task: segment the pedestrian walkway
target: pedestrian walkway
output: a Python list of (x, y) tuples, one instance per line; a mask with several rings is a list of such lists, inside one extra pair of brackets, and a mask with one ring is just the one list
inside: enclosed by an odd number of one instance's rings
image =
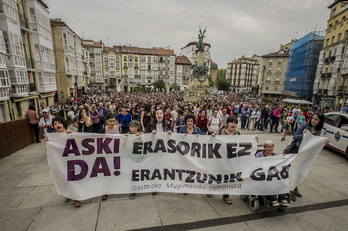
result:
[[(262, 230), (279, 230), (283, 229), (292, 230), (346, 230), (348, 213), (348, 183), (345, 179), (348, 174), (348, 165), (344, 157), (327, 149), (323, 150), (315, 161), (307, 178), (299, 187), (303, 197), (292, 203), (290, 208), (284, 212), (272, 211), (262, 207), (257, 213), (252, 213), (247, 204), (237, 196), (230, 196), (233, 201), (233, 206), (226, 205), (220, 195), (213, 195), (210, 199), (204, 195), (188, 194), (190, 195), (159, 193), (156, 197), (149, 194), (138, 194), (134, 200), (130, 200), (128, 195), (110, 195), (108, 200), (104, 201), (97, 197), (82, 202), (81, 208), (75, 208), (72, 203), (64, 203), (64, 197), (57, 195), (47, 162), (45, 143), (31, 145), (11, 155), (0, 160), (0, 224), (1, 230), (29, 231), (34, 230), (80, 230), (89, 231), (96, 230), (100, 231), (109, 230)], [(275, 141), (275, 151), (279, 153), (286, 146), (286, 142), (280, 142), (280, 134), (265, 132), (243, 130), (242, 134), (258, 134), (261, 143), (267, 139)]]

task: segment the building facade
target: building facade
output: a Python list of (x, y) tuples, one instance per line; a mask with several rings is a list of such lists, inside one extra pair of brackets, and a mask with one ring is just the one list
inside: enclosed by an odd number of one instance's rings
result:
[(260, 86), (259, 90), (259, 94), (267, 96), (279, 96), (284, 94), (284, 87), (286, 78), (286, 74), (288, 63), (289, 53), (290, 42), (289, 46), (285, 46), (281, 45), (281, 48), (276, 52), (271, 53), (261, 56), (261, 68), (259, 84)]
[(242, 56), (242, 57), (227, 64), (226, 79), (231, 82), (231, 90), (235, 92), (252, 93), (256, 94), (258, 91), (258, 83), (260, 68), (260, 56), (254, 55), (250, 58), (246, 57)]
[(291, 45), (289, 58), (285, 84), (284, 90), (292, 94), (297, 97), (308, 100), (312, 101), (313, 92), (313, 88), (319, 56), (320, 51), (322, 48), (325, 36), (324, 37), (325, 32), (311, 32)]
[(191, 66), (192, 64), (190, 60), (185, 56), (177, 56), (175, 61), (176, 73), (176, 82), (177, 86), (179, 86), (181, 90), (184, 90), (186, 88), (187, 88), (191, 78)]
[[(32, 37), (32, 45), (34, 52), (26, 46), (27, 62), (28, 72), (30, 80), (30, 87), (31, 89), (33, 84), (32, 80), (33, 72), (37, 75), (37, 80), (35, 86), (38, 90), (40, 94), (40, 99), (46, 98), (46, 100), (39, 100), (47, 105), (51, 105), (54, 103), (53, 98), (57, 90), (56, 79), (56, 71), (54, 55), (52, 35), (49, 14), (48, 10), (48, 6), (40, 0), (27, 0), (27, 2), (29, 13), (29, 24), (31, 29), (30, 33)], [(33, 58), (31, 58), (31, 54), (35, 54)], [(31, 49), (30, 43), (27, 44)], [(33, 67), (33, 61), (36, 64)], [(35, 67), (35, 70), (32, 69)]]
[(89, 60), (88, 58), (89, 70), (90, 72), (87, 71), (87, 76), (89, 72), (90, 78), (88, 87), (93, 90), (105, 90), (105, 88), (108, 82), (106, 84), (103, 73), (103, 57), (102, 53), (104, 46), (104, 45), (101, 40), (99, 43), (92, 40), (82, 40), (82, 44), (87, 48), (88, 54)]
[(103, 52), (103, 66), (105, 82), (108, 82), (107, 86), (105, 86), (105, 90), (110, 90), (119, 91), (123, 90), (122, 87), (121, 67), (121, 63), (122, 57), (120, 51), (120, 47), (115, 46), (113, 47), (104, 47)]
[(83, 47), (81, 38), (73, 31), (69, 28), (67, 24), (59, 19), (51, 19), (51, 24), (54, 42), (55, 55), (55, 59), (57, 71), (57, 97), (59, 103), (66, 103), (71, 97), (75, 97), (81, 95), (87, 91), (87, 87), (89, 83), (89, 58), (87, 50)]
[[(56, 92), (54, 59), (52, 60), (53, 53), (48, 7), (42, 0), (0, 0), (0, 29), (2, 32), (2, 36), (0, 52), (1, 74), (0, 96), (0, 122), (24, 118), (29, 105), (34, 104), (38, 110), (38, 106), (41, 102), (51, 106), (54, 102), (54, 92)], [(1, 60), (4, 56), (5, 63)], [(43, 73), (51, 73), (48, 75)]]
[(316, 76), (313, 88), (313, 98), (314, 102), (324, 108), (326, 107), (338, 111), (342, 107), (348, 104), (348, 24), (348, 6), (347, 1), (337, 0), (329, 6), (330, 11), (330, 15), (328, 20), (324, 45), (320, 53), (318, 66), (317, 67)]

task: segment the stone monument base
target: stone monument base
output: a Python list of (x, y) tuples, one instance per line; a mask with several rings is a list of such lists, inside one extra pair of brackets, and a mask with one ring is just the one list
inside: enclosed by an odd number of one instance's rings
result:
[(195, 78), (186, 90), (185, 91), (184, 101), (200, 102), (204, 100), (204, 98), (208, 97), (211, 95), (211, 91), (209, 85), (209, 81), (208, 79), (203, 82), (201, 82), (196, 79)]

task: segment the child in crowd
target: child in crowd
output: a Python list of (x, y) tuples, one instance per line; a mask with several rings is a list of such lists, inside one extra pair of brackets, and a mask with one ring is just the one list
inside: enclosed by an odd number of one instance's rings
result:
[(107, 125), (103, 128), (101, 128), (100, 133), (101, 134), (121, 134), (121, 129), (116, 119), (116, 118), (115, 114), (111, 113), (108, 113), (106, 116), (106, 121)]

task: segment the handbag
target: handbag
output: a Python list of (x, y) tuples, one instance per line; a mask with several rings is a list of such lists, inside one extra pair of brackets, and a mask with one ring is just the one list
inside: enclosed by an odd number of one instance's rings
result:
[(291, 152), (296, 144), (296, 141), (293, 139), (291, 139), (289, 143), (287, 145), (283, 152), (284, 154), (288, 154), (291, 153)]
[[(53, 133), (55, 130), (53, 127), (47, 127), (47, 133)], [(44, 119), (44, 120), (47, 125), (47, 122), (45, 118)]]

